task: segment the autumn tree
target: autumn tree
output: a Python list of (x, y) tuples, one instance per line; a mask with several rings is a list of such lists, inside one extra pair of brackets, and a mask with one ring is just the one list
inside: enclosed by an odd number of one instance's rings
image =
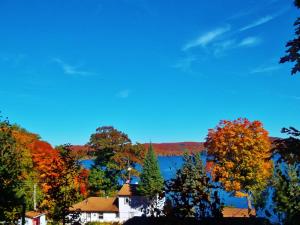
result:
[(48, 211), (48, 216), (56, 222), (62, 221), (63, 224), (68, 222), (68, 218), (69, 207), (79, 199), (80, 195), (80, 169), (78, 159), (71, 151), (68, 146), (60, 146), (56, 149), (53, 149), (49, 143), (42, 141), (36, 141), (31, 144), (34, 166), (38, 173), (38, 180), (44, 195), (43, 200), (39, 206), (39, 208)]
[(5, 217), (10, 224), (19, 219), (21, 215), (25, 213), (25, 209), (30, 210), (43, 209), (48, 210), (49, 216), (56, 220), (61, 220), (66, 222), (67, 214), (70, 206), (78, 199), (79, 195), (87, 196), (87, 184), (88, 174), (87, 170), (81, 169), (79, 167), (77, 155), (70, 151), (68, 146), (63, 146), (57, 149), (53, 149), (51, 145), (45, 141), (41, 141), (38, 135), (31, 133), (17, 125), (11, 125), (6, 121), (0, 122), (0, 150), (1, 154), (0, 171), (0, 222)]
[(21, 195), (20, 191), (22, 183), (21, 179), (22, 172), (20, 155), (18, 155), (17, 144), (15, 139), (12, 134), (12, 127), (8, 121), (0, 121), (0, 221), (4, 221), (8, 224), (17, 224), (18, 220), (21, 216), (24, 200), (24, 196)]
[[(286, 45), (287, 50), (286, 51), (287, 54), (280, 59), (280, 63), (283, 63), (290, 62), (294, 63), (294, 67), (292, 68), (291, 73), (292, 75), (298, 73), (296, 72), (300, 72), (300, 28), (300, 17), (298, 17), (295, 22), (294, 25), (295, 29), (295, 33), (296, 37), (292, 40), (288, 41)], [(294, 2), (296, 7), (299, 8), (300, 8), (300, 2), (299, 0), (295, 0)]]
[(168, 197), (171, 202), (171, 212), (166, 212), (177, 217), (183, 218), (188, 217), (194, 217), (198, 219), (202, 219), (206, 217), (221, 217), (221, 204), (220, 199), (218, 196), (217, 191), (213, 191), (214, 186), (210, 179), (207, 175), (201, 159), (199, 154), (194, 154), (190, 155), (186, 152), (183, 157), (183, 164), (181, 168), (176, 173), (176, 177), (166, 182), (166, 190), (169, 197)]
[[(101, 189), (107, 194), (118, 189), (118, 179), (122, 179), (124, 181), (129, 178), (129, 174), (128, 168), (131, 168), (130, 172), (132, 176), (137, 176), (139, 172), (135, 169), (136, 163), (141, 162), (144, 153), (144, 149), (142, 145), (133, 145), (131, 141), (128, 136), (124, 133), (110, 126), (104, 126), (96, 129), (96, 133), (91, 135), (90, 140), (88, 144), (94, 153), (96, 157), (95, 161), (94, 170), (102, 170), (106, 179), (105, 183), (108, 183)], [(97, 173), (99, 174), (103, 173), (98, 171)], [(109, 188), (104, 187), (106, 186)]]
[(45, 210), (49, 210), (53, 209), (54, 205), (54, 199), (52, 198), (50, 193), (52, 189), (55, 189), (59, 184), (58, 179), (63, 168), (63, 164), (59, 157), (59, 153), (57, 150), (53, 149), (51, 145), (44, 141), (38, 140), (31, 143), (30, 147), (32, 152), (32, 156), (34, 168), (37, 172), (38, 183), (42, 190), (43, 194), (43, 198), (39, 205), (39, 208)]
[(224, 189), (239, 197), (247, 196), (249, 214), (251, 212), (252, 206), (251, 201), (258, 199), (263, 190), (267, 187), (270, 178), (272, 174), (273, 165), (270, 159), (271, 154), (270, 150), (271, 146), (270, 140), (268, 136), (268, 132), (264, 129), (262, 123), (258, 121), (249, 122), (249, 120), (240, 118), (232, 121), (222, 120), (215, 129), (210, 129), (206, 139), (205, 146), (208, 150), (208, 154), (213, 157), (214, 165), (212, 169), (212, 173), (215, 181), (219, 181)]
[(78, 178), (76, 178), (78, 181), (79, 188), (80, 194), (82, 198), (86, 198), (87, 197), (89, 193), (88, 194), (89, 178), (90, 170), (86, 169), (81, 167), (80, 171), (79, 172)]
[(39, 141), (40, 137), (37, 135), (29, 132), (23, 128), (18, 125), (12, 125), (12, 134), (16, 141), (18, 154), (21, 160), (20, 163), (22, 170), (22, 174), (19, 180), (22, 180), (22, 184), (21, 191), (25, 198), (26, 210), (36, 210), (39, 202), (41, 202), (43, 195), (39, 184), (38, 175), (37, 171), (33, 164), (32, 151), (31, 147), (33, 142)]

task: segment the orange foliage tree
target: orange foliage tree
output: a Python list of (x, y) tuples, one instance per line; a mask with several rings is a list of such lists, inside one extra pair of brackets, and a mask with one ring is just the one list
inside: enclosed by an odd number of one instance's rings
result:
[[(65, 160), (65, 157), (61, 155), (60, 149), (55, 149), (48, 143), (39, 139), (38, 135), (29, 132), (23, 129), (18, 126), (14, 126), (13, 135), (17, 141), (18, 149), (19, 153), (22, 157), (22, 166), (23, 170), (22, 176), (26, 180), (25, 185), (27, 186), (24, 192), (29, 194), (30, 199), (32, 199), (33, 187), (36, 183), (41, 190), (44, 196), (37, 196), (39, 204), (39, 208), (41, 208), (49, 210), (54, 207), (56, 199), (53, 196), (53, 192), (56, 192), (62, 185), (62, 180), (66, 180), (65, 175), (69, 173)], [(87, 194), (87, 182), (88, 172), (83, 169), (79, 170), (79, 168), (72, 177), (70, 183), (74, 184), (74, 189), (77, 190), (79, 194), (86, 198)], [(70, 151), (70, 156), (73, 160), (74, 163), (78, 161), (77, 154), (73, 154), (73, 151)], [(30, 175), (31, 179), (27, 179)], [(29, 174), (28, 171), (32, 171)], [(32, 210), (32, 207), (28, 208)]]
[(209, 129), (205, 144), (209, 155), (212, 156), (214, 164), (212, 168), (212, 173), (215, 180), (220, 182), (222, 186), (225, 190), (233, 193), (238, 197), (247, 197), (248, 203), (249, 214), (252, 208), (251, 200), (257, 200), (257, 199), (268, 184), (268, 179), (272, 176), (273, 166), (271, 159), (270, 161), (271, 151), (271, 143), (267, 132), (260, 121), (255, 121), (251, 122), (247, 119), (243, 118), (232, 121), (222, 120), (215, 129)]
[[(12, 125), (12, 134), (16, 141), (18, 152), (21, 159), (20, 164), (22, 168), (22, 174), (20, 178), (23, 182), (22, 187), (22, 191), (25, 197), (26, 209), (31, 210), (35, 209), (36, 204), (35, 203), (39, 202), (43, 198), (41, 189), (39, 185), (37, 185), (39, 181), (37, 169), (34, 166), (32, 154), (33, 150), (32, 149), (32, 144), (39, 140), (39, 135), (31, 133), (17, 125)], [(33, 196), (35, 191), (35, 197)]]

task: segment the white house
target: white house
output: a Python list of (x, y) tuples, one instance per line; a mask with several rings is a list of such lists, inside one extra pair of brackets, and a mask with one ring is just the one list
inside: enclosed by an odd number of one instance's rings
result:
[(89, 197), (83, 201), (76, 204), (72, 206), (71, 211), (77, 211), (79, 212), (79, 216), (80, 222), (84, 224), (87, 222), (102, 221), (100, 222), (109, 221), (119, 221), (118, 218), (118, 213), (117, 198), (93, 197)]
[[(25, 225), (46, 225), (47, 223), (46, 218), (46, 214), (41, 212), (33, 211), (29, 211), (25, 213)], [(20, 219), (19, 224), (21, 224), (21, 220)]]
[(78, 210), (80, 221), (81, 223), (92, 222), (96, 221), (103, 222), (109, 222), (115, 221), (122, 222), (127, 220), (135, 216), (143, 216), (144, 212), (147, 207), (147, 201), (145, 197), (141, 196), (137, 193), (137, 184), (124, 184), (118, 193), (116, 197), (90, 197), (85, 200), (74, 205), (69, 209), (74, 212)]

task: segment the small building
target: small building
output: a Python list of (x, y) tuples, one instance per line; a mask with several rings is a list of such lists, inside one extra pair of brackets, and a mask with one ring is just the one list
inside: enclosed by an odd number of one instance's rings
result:
[(144, 213), (147, 207), (147, 201), (145, 197), (139, 195), (137, 191), (137, 184), (124, 184), (118, 193), (118, 201), (119, 217), (120, 221), (125, 221), (135, 216), (142, 216)]
[(72, 206), (71, 211), (77, 211), (80, 213), (79, 216), (80, 222), (85, 223), (90, 222), (94, 222), (98, 221), (102, 222), (113, 221), (118, 221), (118, 211), (119, 213), (117, 202), (117, 198), (105, 197), (89, 197), (83, 201), (76, 204)]
[(256, 216), (256, 212), (255, 209), (252, 209), (250, 213), (250, 215), (249, 216), (248, 209), (246, 208), (242, 208), (228, 207), (224, 207), (222, 211), (223, 217), (236, 217), (240, 218), (252, 216)]
[(118, 193), (116, 197), (90, 197), (81, 202), (73, 205), (70, 209), (71, 212), (78, 212), (79, 216), (80, 222), (84, 224), (88, 222), (112, 222), (116, 221), (119, 222), (123, 222), (131, 218), (136, 216), (140, 216), (144, 215), (146, 210), (148, 206), (147, 200), (144, 196), (140, 196), (137, 191), (137, 184), (124, 184)]
[[(41, 212), (33, 211), (29, 211), (25, 213), (25, 225), (46, 225), (47, 223), (46, 218), (46, 214)], [(21, 225), (21, 222), (20, 223)]]

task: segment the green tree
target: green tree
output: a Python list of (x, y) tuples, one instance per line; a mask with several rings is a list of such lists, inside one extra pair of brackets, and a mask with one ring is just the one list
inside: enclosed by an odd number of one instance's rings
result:
[(24, 202), (24, 195), (23, 197), (20, 190), (22, 183), (21, 179), (22, 171), (21, 164), (21, 160), (17, 150), (17, 144), (12, 134), (12, 128), (8, 121), (0, 122), (0, 194), (0, 221), (4, 221), (8, 224), (16, 224), (21, 215)]
[(106, 195), (113, 192), (118, 190), (119, 186), (118, 179), (122, 179), (124, 181), (129, 178), (128, 170), (129, 166), (131, 169), (130, 174), (133, 175), (138, 176), (138, 172), (135, 168), (136, 163), (140, 163), (143, 157), (144, 148), (142, 148), (140, 144), (132, 145), (131, 141), (128, 136), (124, 133), (110, 126), (104, 126), (96, 129), (96, 133), (92, 134), (90, 138), (89, 145), (96, 157), (94, 166), (96, 169), (104, 171), (105, 182), (107, 185), (103, 186), (103, 190)]
[(142, 171), (140, 177), (140, 183), (138, 187), (138, 190), (141, 195), (146, 196), (149, 202), (149, 206), (145, 211), (146, 216), (148, 214), (152, 216), (159, 216), (161, 212), (160, 209), (161, 204), (163, 204), (163, 196), (164, 180), (161, 174), (157, 158), (153, 149), (152, 144), (150, 144), (146, 155), (143, 164)]
[(76, 157), (71, 152), (69, 145), (64, 145), (57, 148), (60, 154), (60, 163), (62, 164), (57, 167), (59, 171), (60, 176), (56, 180), (56, 185), (52, 188), (48, 192), (54, 203), (54, 207), (51, 211), (51, 216), (54, 221), (58, 222), (62, 221), (63, 224), (70, 223), (70, 219), (75, 219), (69, 217), (70, 212), (69, 210), (71, 206), (79, 200), (80, 196), (78, 188), (78, 183), (77, 179), (79, 175), (80, 166)]
[(143, 164), (142, 171), (140, 177), (140, 183), (138, 189), (141, 194), (148, 197), (154, 197), (158, 194), (160, 194), (163, 190), (164, 185), (164, 181), (162, 176), (160, 170), (157, 158), (153, 149), (152, 144), (150, 144), (145, 158)]
[(278, 167), (274, 176), (274, 190), (273, 200), (275, 204), (275, 212), (277, 212), (279, 216), (283, 221), (287, 225), (293, 225), (298, 223), (300, 219), (300, 186), (299, 169), (298, 173), (295, 165), (286, 165), (284, 171), (282, 165), (280, 170)]
[[(294, 64), (294, 67), (292, 68), (291, 73), (292, 75), (298, 73), (296, 72), (300, 72), (300, 53), (299, 55), (300, 47), (300, 17), (298, 17), (295, 22), (294, 25), (295, 29), (295, 33), (296, 37), (292, 40), (288, 41), (286, 45), (287, 50), (286, 51), (287, 54), (280, 59), (280, 63), (291, 62), (295, 63)], [(300, 8), (300, 2), (299, 0), (295, 0), (294, 2), (296, 7), (299, 8)]]
[(275, 141), (274, 154), (278, 159), (276, 162), (276, 171), (274, 175), (273, 182), (274, 191), (273, 198), (275, 212), (277, 213), (284, 224), (290, 225), (297, 224), (300, 219), (300, 154), (300, 132), (296, 129), (292, 127), (288, 128), (283, 128), (282, 132), (291, 136), (284, 139), (279, 139)]
[[(115, 190), (118, 188), (116, 187), (109, 186), (111, 185), (110, 179), (105, 176), (105, 171), (100, 168), (102, 167), (96, 166), (98, 167), (93, 167), (90, 172), (88, 179), (89, 185), (90, 195), (95, 196), (103, 196), (107, 195), (109, 196), (114, 194), (112, 193), (109, 192), (110, 189)], [(106, 192), (104, 191), (105, 189), (106, 191)]]
[(214, 186), (207, 175), (202, 163), (202, 161), (199, 154), (192, 155), (188, 155), (186, 152), (183, 157), (183, 164), (181, 169), (176, 172), (176, 177), (172, 179), (166, 183), (166, 189), (169, 195), (169, 199), (172, 205), (170, 213), (178, 217), (184, 218), (187, 217), (195, 217), (198, 219), (200, 219), (211, 216), (216, 217), (221, 217), (221, 206), (220, 200), (216, 191), (213, 191)]

